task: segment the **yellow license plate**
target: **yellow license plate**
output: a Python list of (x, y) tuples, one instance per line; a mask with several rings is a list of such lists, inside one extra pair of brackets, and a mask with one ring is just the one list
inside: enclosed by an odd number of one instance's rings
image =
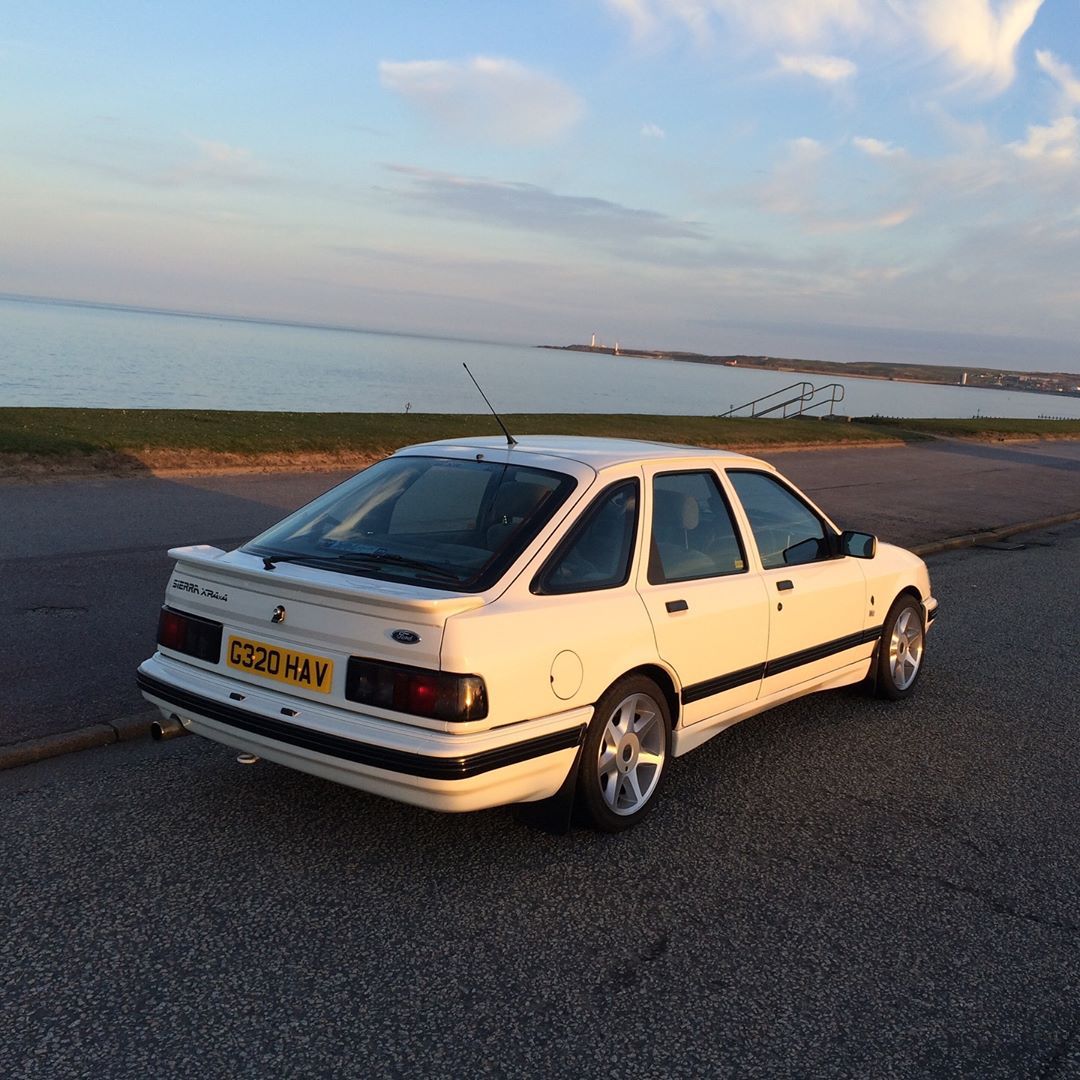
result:
[(330, 693), (333, 674), (333, 661), (328, 658), (277, 647), (253, 640), (230, 636), (226, 656), (227, 665), (232, 668), (257, 674), (270, 679), (323, 693)]

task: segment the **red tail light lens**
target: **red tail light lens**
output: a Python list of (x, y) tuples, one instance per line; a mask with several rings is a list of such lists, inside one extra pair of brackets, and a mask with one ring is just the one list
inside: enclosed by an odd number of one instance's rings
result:
[(160, 646), (213, 663), (219, 662), (223, 627), (221, 623), (184, 613), (164, 606), (159, 617), (157, 640)]
[(464, 722), (487, 717), (488, 707), (485, 684), (479, 676), (450, 674), (403, 666), (388, 664), (352, 657), (348, 663), (345, 695), (349, 700), (390, 710), (451, 722)]

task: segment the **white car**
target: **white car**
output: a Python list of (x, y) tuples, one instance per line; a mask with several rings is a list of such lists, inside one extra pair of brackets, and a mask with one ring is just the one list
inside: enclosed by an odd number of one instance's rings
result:
[(406, 448), (340, 484), (234, 552), (201, 546), (178, 548), (159, 623), (157, 652), (139, 667), (139, 687), (164, 716), (158, 735), (182, 728), (266, 759), (380, 795), (438, 810), (465, 811), (512, 803), (534, 804), (531, 818), (552, 827), (568, 823), (571, 805), (600, 830), (618, 831), (638, 821), (653, 803), (672, 761), (740, 720), (805, 694), (864, 681), (893, 700), (910, 694), (922, 669), (925, 637), (937, 607), (923, 560), (864, 533), (844, 532), (764, 461), (732, 453), (635, 441), (537, 436), (512, 444), (492, 438), (449, 440)]

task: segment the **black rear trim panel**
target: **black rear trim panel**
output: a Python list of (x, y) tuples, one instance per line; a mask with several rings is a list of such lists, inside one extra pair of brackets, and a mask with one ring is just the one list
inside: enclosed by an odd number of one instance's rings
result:
[(461, 780), (579, 745), (586, 729), (584, 725), (506, 746), (469, 755), (445, 757), (428, 756), (380, 746), (308, 728), (213, 700), (179, 688), (140, 672), (136, 675), (138, 688), (146, 693), (210, 720), (279, 742), (367, 766), (427, 779), (444, 780)]

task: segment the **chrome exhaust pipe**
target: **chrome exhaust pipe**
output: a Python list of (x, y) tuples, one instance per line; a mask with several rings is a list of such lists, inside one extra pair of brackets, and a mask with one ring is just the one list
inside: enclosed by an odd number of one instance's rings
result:
[(175, 712), (166, 719), (165, 718), (151, 722), (150, 731), (152, 739), (159, 742), (171, 739), (189, 733)]

